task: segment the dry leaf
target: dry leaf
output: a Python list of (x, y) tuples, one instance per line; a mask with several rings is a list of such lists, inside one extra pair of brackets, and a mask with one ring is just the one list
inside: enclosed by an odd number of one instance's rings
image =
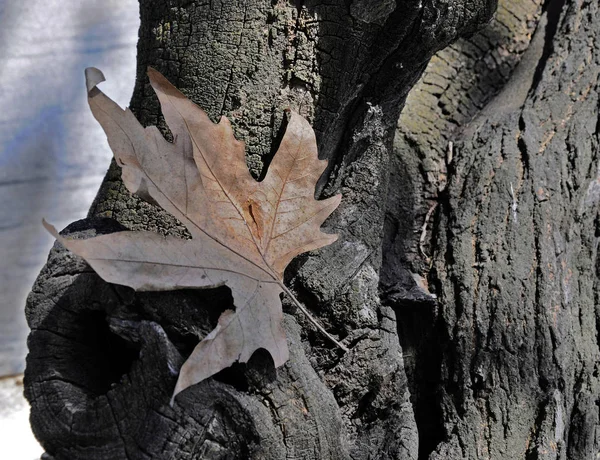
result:
[(297, 254), (331, 244), (338, 236), (324, 233), (319, 228), (340, 202), (341, 195), (319, 201), (314, 199), (315, 184), (326, 167), (326, 161), (318, 159), (314, 132), (306, 120), (292, 111), (284, 137), (263, 181), (256, 182), (246, 167), (244, 143), (235, 139), (229, 121), (224, 117), (215, 125), (204, 111), (190, 101), (157, 71), (149, 68), (150, 81), (160, 101), (163, 114), (174, 137), (174, 143), (167, 142), (156, 127), (143, 128), (129, 109), (123, 110), (95, 86), (105, 79), (99, 69), (86, 69), (89, 105), (95, 117), (103, 127), (127, 188), (147, 200), (156, 203), (183, 223), (192, 235), (192, 240), (161, 236), (153, 232), (125, 231), (82, 240), (62, 238), (50, 224), (43, 224), (67, 248), (85, 259), (104, 280), (145, 291), (216, 287), (225, 284), (231, 289), (235, 308), (220, 315), (217, 327), (200, 342), (181, 369), (174, 396), (184, 389), (207, 378), (237, 361), (246, 362), (259, 347), (268, 350), (277, 366), (282, 366), (289, 356), (282, 324), (280, 293), (287, 291), (282, 281), (284, 269)]

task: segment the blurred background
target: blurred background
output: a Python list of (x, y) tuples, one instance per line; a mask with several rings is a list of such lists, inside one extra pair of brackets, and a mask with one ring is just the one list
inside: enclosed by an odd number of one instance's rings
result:
[(24, 316), (25, 299), (38, 273), (44, 264), (54, 240), (41, 226), (41, 219), (45, 218), (59, 229), (85, 216), (108, 167), (111, 155), (104, 133), (93, 118), (87, 106), (83, 70), (90, 65), (100, 68), (107, 78), (101, 89), (123, 107), (128, 105), (134, 86), (136, 47), (139, 19), (138, 2), (134, 0), (0, 0), (0, 378), (0, 458), (12, 460), (32, 460), (40, 456), (42, 449), (35, 443), (28, 426), (28, 407), (22, 396), (21, 374), (25, 366), (27, 327)]

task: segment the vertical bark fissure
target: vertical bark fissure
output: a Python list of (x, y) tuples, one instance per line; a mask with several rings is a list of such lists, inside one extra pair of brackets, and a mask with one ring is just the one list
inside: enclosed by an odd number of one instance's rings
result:
[(533, 92), (537, 87), (542, 77), (544, 69), (554, 50), (554, 40), (559, 24), (562, 12), (566, 4), (567, 0), (545, 0), (543, 10), (547, 15), (547, 23), (545, 27), (545, 40), (542, 55), (535, 70), (532, 88)]

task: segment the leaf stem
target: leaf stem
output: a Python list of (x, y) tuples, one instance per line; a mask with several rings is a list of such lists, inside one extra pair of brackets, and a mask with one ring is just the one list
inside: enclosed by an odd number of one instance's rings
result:
[(285, 286), (283, 282), (278, 281), (278, 283), (287, 295), (292, 301), (305, 315), (312, 324), (332, 342), (346, 353), (350, 350), (342, 344), (330, 334), (317, 322), (306, 308), (300, 303), (289, 289)]

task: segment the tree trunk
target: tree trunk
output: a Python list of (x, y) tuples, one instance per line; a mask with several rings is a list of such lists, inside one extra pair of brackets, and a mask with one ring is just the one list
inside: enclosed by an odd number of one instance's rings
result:
[[(433, 459), (592, 459), (600, 456), (600, 406), (597, 261), (598, 211), (598, 137), (600, 133), (598, 103), (600, 60), (599, 2), (549, 1), (540, 9), (536, 2), (501, 2), (496, 22), (477, 37), (453, 45), (433, 59), (422, 80), (407, 101), (395, 143), (398, 151), (395, 182), (411, 181), (415, 205), (406, 206), (406, 190), (388, 207), (386, 256), (382, 276), (388, 303), (395, 305), (404, 353), (414, 355), (405, 362), (416, 420), (421, 436), (421, 456)], [(406, 298), (406, 288), (395, 283), (406, 268), (425, 277), (437, 298), (433, 312)], [(539, 17), (533, 38), (515, 71), (510, 73), (532, 30), (531, 20)], [(426, 228), (424, 243), (403, 236)], [(427, 227), (426, 213), (435, 206)], [(506, 16), (505, 6), (513, 10)]]
[[(493, 24), (436, 55), (407, 101), (407, 95), (436, 51), (484, 26), (496, 6), (494, 0), (364, 1), (299, 2), (247, 0), (204, 4), (196, 0), (142, 1), (137, 81), (131, 108), (143, 124), (158, 124), (169, 137), (144, 71), (150, 65), (158, 70), (214, 118), (227, 114), (238, 137), (246, 141), (249, 168), (259, 178), (282, 136), (283, 108), (292, 107), (310, 120), (317, 134), (320, 156), (331, 162), (316, 195), (343, 194), (343, 203), (325, 225), (340, 236), (338, 243), (295, 260), (286, 272), (286, 283), (331, 333), (351, 349), (346, 355), (331, 346), (292, 305), (283, 301), (291, 360), (275, 370), (267, 353), (256, 352), (248, 365), (236, 365), (180, 394), (173, 409), (168, 405), (180, 365), (232, 301), (228, 289), (145, 294), (104, 282), (83, 262), (56, 244), (27, 301), (27, 317), (31, 328), (25, 385), (34, 432), (50, 456), (60, 459), (429, 459), (591, 459), (600, 453), (600, 391), (598, 379), (600, 312), (595, 309), (598, 293), (596, 248), (600, 181), (597, 158), (599, 130), (600, 12), (597, 1), (504, 1)], [(123, 229), (145, 229), (186, 237), (185, 228), (166, 213), (129, 195), (119, 179), (120, 171), (113, 163), (86, 220), (70, 225), (63, 233), (81, 237)]]

